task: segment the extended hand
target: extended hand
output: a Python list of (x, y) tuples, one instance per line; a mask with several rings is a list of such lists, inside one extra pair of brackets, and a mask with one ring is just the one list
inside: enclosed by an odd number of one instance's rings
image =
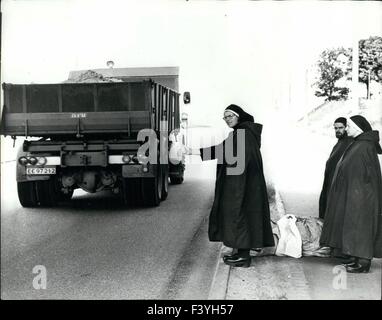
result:
[(200, 149), (193, 149), (189, 147), (185, 146), (186, 154), (189, 155), (200, 155)]

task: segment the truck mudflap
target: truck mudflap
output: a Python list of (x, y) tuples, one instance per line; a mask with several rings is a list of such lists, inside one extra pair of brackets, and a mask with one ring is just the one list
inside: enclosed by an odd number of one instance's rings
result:
[(156, 177), (157, 173), (157, 167), (158, 166), (149, 164), (145, 165), (139, 164), (133, 165), (135, 164), (131, 164), (127, 165), (123, 165), (122, 168), (122, 177), (125, 178), (152, 178)]

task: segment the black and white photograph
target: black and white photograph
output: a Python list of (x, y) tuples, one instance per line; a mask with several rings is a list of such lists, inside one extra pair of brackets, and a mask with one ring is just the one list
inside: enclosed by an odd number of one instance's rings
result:
[(238, 301), (323, 300), (382, 300), (382, 3), (378, 1), (351, 1), (87, 0), (2, 0), (1, 9), (1, 300), (90, 300), (147, 301), (141, 315), (144, 319), (222, 316), (239, 314)]

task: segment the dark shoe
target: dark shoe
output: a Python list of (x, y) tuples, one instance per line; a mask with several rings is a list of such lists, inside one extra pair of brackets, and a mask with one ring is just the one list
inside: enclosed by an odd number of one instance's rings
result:
[(354, 259), (354, 257), (349, 255), (343, 254), (332, 254), (333, 257), (336, 258), (344, 260)]
[(350, 258), (342, 260), (341, 263), (341, 265), (347, 267), (345, 266), (350, 266), (355, 264), (359, 262), (358, 261), (357, 258), (353, 257), (350, 257)]
[(359, 263), (356, 263), (352, 265), (346, 267), (346, 271), (349, 273), (367, 273), (369, 272), (371, 263), (369, 263), (365, 265), (363, 265)]
[(354, 261), (353, 262), (343, 263), (342, 262), (341, 266), (346, 267), (353, 267), (358, 265), (358, 263)]
[(236, 259), (238, 257), (238, 253), (230, 253), (232, 254), (227, 254), (223, 256), (223, 260), (230, 259)]
[(230, 258), (224, 259), (224, 263), (231, 266), (236, 267), (244, 267), (246, 268), (250, 266), (251, 262), (251, 258), (249, 257), (233, 257), (235, 258)]

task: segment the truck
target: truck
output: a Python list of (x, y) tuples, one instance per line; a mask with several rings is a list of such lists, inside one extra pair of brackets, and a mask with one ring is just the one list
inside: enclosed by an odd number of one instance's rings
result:
[[(68, 80), (62, 83), (46, 84), (20, 84), (2, 83), (4, 101), (1, 123), (1, 135), (25, 138), (16, 158), (16, 175), (18, 196), (21, 206), (26, 207), (53, 206), (72, 198), (74, 190), (80, 188), (90, 193), (112, 190), (115, 194), (119, 194), (126, 205), (157, 206), (167, 198), (169, 180), (174, 184), (183, 183), (185, 166), (184, 161), (173, 163), (168, 160), (168, 152), (171, 147), (168, 137), (171, 132), (178, 132), (180, 127), (180, 93), (178, 93), (178, 67), (167, 68), (142, 68), (100, 69), (71, 72)], [(141, 138), (141, 133), (146, 130), (155, 133), (156, 141), (149, 146), (156, 146), (157, 162), (148, 153), (149, 149), (141, 151), (150, 137)], [(84, 76), (89, 73), (98, 75), (97, 82)], [(190, 103), (190, 93), (185, 92), (183, 102)]]

